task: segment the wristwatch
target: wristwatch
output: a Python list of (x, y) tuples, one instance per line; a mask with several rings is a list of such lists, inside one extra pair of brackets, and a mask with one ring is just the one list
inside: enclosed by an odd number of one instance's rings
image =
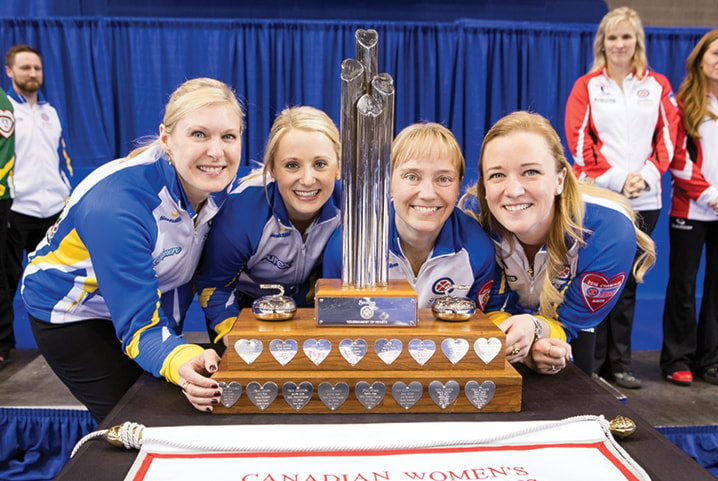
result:
[(530, 316), (534, 323), (535, 327), (535, 334), (533, 342), (535, 342), (542, 338), (543, 328), (540, 322), (537, 318), (532, 315), (530, 315)]

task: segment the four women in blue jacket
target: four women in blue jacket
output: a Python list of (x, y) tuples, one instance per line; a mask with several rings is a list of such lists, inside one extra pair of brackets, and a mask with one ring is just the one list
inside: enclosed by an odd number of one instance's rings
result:
[[(232, 327), (241, 309), (263, 294), (260, 284), (281, 284), (300, 306), (312, 305), (316, 277), (341, 277), (340, 216), (334, 200), (339, 171), (340, 143), (336, 126), (325, 113), (307, 106), (282, 110), (271, 128), (262, 169), (237, 182), (218, 211), (210, 194), (224, 191), (238, 171), (243, 116), (235, 96), (223, 83), (195, 78), (178, 89), (169, 102), (157, 142), (96, 170), (75, 190), (60, 219), (31, 258), (23, 279), (23, 294), (38, 346), (52, 368), (99, 422), (144, 370), (179, 385), (194, 408), (210, 412), (219, 401), (222, 390), (210, 376), (220, 362), (216, 351), (187, 343), (181, 337), (182, 320), (192, 298), (190, 282), (193, 278), (214, 341), (221, 341)], [(631, 209), (596, 187), (584, 193), (570, 172), (557, 136), (546, 119), (534, 114), (516, 113), (498, 122), (483, 141), (477, 199), (465, 201), (481, 223), (456, 207), (466, 167), (461, 150), (450, 130), (436, 123), (420, 123), (404, 128), (392, 146), (390, 278), (406, 278), (417, 290), (420, 308), (447, 292), (472, 298), (506, 333), (507, 358), (543, 373), (557, 373), (572, 356), (567, 341), (580, 329), (593, 327), (611, 307), (631, 270), (637, 243), (650, 259), (638, 258), (637, 279), (651, 262), (652, 243), (635, 228)]]

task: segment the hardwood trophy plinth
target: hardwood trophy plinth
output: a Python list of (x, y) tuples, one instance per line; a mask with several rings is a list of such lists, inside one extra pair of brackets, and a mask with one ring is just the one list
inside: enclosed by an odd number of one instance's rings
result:
[(385, 326), (380, 327), (318, 326), (312, 309), (299, 309), (294, 319), (278, 322), (257, 321), (248, 310), (242, 311), (228, 337), (229, 345), (213, 378), (221, 383), (224, 392), (221, 404), (215, 407), (214, 413), (344, 413), (407, 412), (418, 413), (441, 412), (514, 412), (521, 410), (522, 378), (505, 358), (505, 335), (481, 311), (465, 322), (447, 322), (434, 319), (429, 309), (419, 309), (417, 324), (414, 328)]

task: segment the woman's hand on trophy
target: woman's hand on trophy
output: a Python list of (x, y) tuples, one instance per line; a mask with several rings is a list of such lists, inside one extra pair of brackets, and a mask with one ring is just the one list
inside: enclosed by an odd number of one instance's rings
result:
[(189, 401), (197, 410), (208, 412), (212, 412), (215, 405), (219, 404), (222, 394), (222, 390), (217, 382), (209, 376), (213, 373), (217, 371), (220, 358), (213, 349), (207, 349), (200, 355), (181, 365), (178, 370), (180, 376), (178, 384)]

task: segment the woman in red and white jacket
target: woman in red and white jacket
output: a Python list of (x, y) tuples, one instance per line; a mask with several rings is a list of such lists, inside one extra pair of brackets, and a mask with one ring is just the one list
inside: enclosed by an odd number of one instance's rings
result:
[[(686, 63), (687, 74), (679, 89), (677, 97), (682, 109), (682, 123), (679, 128), (676, 154), (669, 168), (672, 175), (672, 199), (669, 236), (670, 243), (669, 274), (663, 317), (663, 343), (660, 362), (664, 376), (677, 385), (691, 385), (694, 372), (707, 382), (718, 385), (718, 298), (715, 294), (718, 290), (718, 30), (712, 30), (703, 36), (689, 56)], [(704, 246), (706, 254), (706, 264), (700, 313), (696, 325), (696, 279)]]
[[(648, 70), (645, 49), (645, 36), (639, 15), (627, 6), (611, 10), (601, 21), (594, 39), (594, 62), (591, 71), (577, 80), (567, 101), (565, 117), (566, 138), (574, 161), (573, 171), (578, 178), (623, 194), (628, 198), (637, 214), (641, 229), (650, 235), (657, 223), (661, 206), (661, 178), (673, 157), (677, 126), (679, 118), (671, 86), (665, 76)], [(635, 279), (629, 278), (621, 297), (611, 312), (596, 330), (596, 347), (594, 371), (626, 388), (639, 388), (642, 382), (631, 373), (631, 336), (636, 290)]]

